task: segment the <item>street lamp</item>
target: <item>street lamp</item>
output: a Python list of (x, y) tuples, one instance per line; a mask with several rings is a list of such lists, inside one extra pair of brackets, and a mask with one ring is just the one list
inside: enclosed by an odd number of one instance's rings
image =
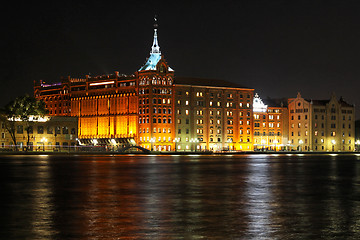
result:
[(356, 140), (355, 144), (356, 146), (356, 151), (359, 151), (360, 140)]
[[(192, 138), (190, 139), (191, 147), (193, 144), (191, 143), (194, 143), (195, 147), (194, 146), (194, 151), (196, 151), (196, 143), (200, 141), (196, 138)], [(192, 146), (191, 148), (192, 150)]]
[(45, 151), (45, 144), (47, 141), (47, 140), (44, 136), (41, 140), (41, 141), (43, 145), (43, 151)]
[(261, 140), (262, 148), (264, 150), (266, 142), (266, 140), (264, 139)]
[(291, 141), (289, 139), (288, 144), (288, 151), (290, 151)]
[(177, 150), (177, 144), (180, 140), (180, 138), (174, 138), (173, 142), (175, 143), (175, 153)]
[(229, 145), (229, 149), (227, 150), (232, 150), (231, 146), (230, 145), (232, 144), (233, 140), (232, 138), (229, 138), (227, 141)]
[(275, 148), (275, 152), (276, 150), (276, 145), (278, 142), (275, 138), (274, 142)]
[(335, 146), (333, 146), (337, 143), (336, 142), (333, 138), (333, 140), (331, 140), (332, 146), (332, 151), (336, 150), (335, 149)]
[(151, 151), (153, 151), (153, 144), (156, 140), (155, 141), (155, 137), (154, 137), (149, 140), (151, 144)]
[(300, 148), (299, 150), (302, 151), (302, 146), (301, 146), (303, 143), (303, 141), (301, 140), (299, 140), (299, 143), (300, 145), (299, 144)]

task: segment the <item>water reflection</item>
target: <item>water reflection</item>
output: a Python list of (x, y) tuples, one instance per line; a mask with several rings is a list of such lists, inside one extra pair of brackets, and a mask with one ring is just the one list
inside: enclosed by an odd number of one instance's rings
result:
[(1, 213), (1, 236), (7, 239), (135, 239), (295, 239), (317, 239), (358, 238), (360, 233), (360, 176), (360, 157), (355, 155), (290, 155), (196, 156), (103, 156), (27, 156), (3, 156), (0, 160), (0, 169), (2, 200)]
[(258, 162), (256, 158), (254, 162), (249, 163), (249, 171), (248, 176), (246, 180), (246, 191), (243, 197), (246, 198), (246, 206), (248, 217), (248, 229), (246, 239), (266, 238), (270, 238), (272, 230), (271, 221), (271, 214), (272, 212), (271, 205), (273, 201), (272, 197), (271, 188), (271, 181), (269, 168), (270, 166), (265, 157), (261, 162)]

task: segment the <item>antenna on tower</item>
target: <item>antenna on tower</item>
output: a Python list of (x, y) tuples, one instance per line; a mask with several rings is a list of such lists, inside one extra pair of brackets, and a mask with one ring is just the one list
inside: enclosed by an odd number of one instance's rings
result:
[(157, 16), (155, 13), (154, 20), (154, 27), (155, 29), (158, 28), (157, 20)]
[(152, 49), (150, 53), (153, 54), (158, 54), (162, 53), (160, 52), (160, 48), (158, 43), (157, 34), (157, 26), (158, 28), (157, 19), (157, 15), (155, 15), (154, 18), (154, 36)]

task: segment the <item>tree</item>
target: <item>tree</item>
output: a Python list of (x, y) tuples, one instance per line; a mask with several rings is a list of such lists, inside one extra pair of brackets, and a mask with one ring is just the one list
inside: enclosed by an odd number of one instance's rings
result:
[(16, 151), (18, 150), (16, 138), (16, 132), (15, 121), (10, 121), (7, 116), (4, 110), (5, 109), (1, 109), (0, 118), (0, 122), (3, 123), (5, 128), (9, 133), (12, 139), (14, 147), (15, 152)]
[[(6, 118), (5, 124), (6, 128), (11, 136), (15, 146), (16, 146), (16, 138), (15, 133), (16, 129), (16, 121), (22, 121), (25, 125), (25, 129), (27, 133), (27, 150), (29, 150), (30, 134), (32, 132), (33, 124), (34, 117), (43, 117), (48, 112), (45, 107), (45, 103), (41, 100), (40, 101), (26, 95), (25, 96), (19, 97), (7, 104), (2, 111)], [(17, 147), (14, 148), (17, 150)]]

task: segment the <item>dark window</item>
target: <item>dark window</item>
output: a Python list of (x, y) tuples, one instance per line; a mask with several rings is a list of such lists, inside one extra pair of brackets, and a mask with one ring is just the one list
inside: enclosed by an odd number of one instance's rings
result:
[(18, 126), (17, 126), (16, 130), (17, 128), (17, 134), (23, 134), (23, 127), (24, 126), (20, 125)]
[(71, 134), (76, 134), (76, 129), (74, 128), (71, 129)]
[(63, 135), (64, 134), (68, 134), (69, 132), (69, 131), (68, 127), (63, 127), (62, 130)]
[(57, 134), (61, 134), (61, 129), (58, 125), (56, 128), (55, 126), (55, 133)]
[(53, 134), (53, 128), (49, 127), (47, 127), (47, 134)]
[(38, 134), (43, 134), (44, 132), (44, 127), (42, 126), (38, 126), (37, 130)]

